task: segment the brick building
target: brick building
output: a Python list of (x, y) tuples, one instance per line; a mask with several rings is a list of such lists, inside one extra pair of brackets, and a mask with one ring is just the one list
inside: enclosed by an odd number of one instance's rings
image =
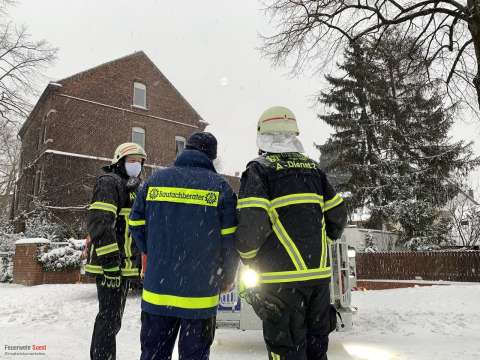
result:
[[(17, 184), (12, 213), (18, 220), (18, 230), (22, 230), (22, 215), (32, 210), (35, 198), (42, 201), (58, 221), (80, 229), (84, 227), (85, 207), (89, 202), (95, 178), (101, 172), (100, 167), (109, 163), (116, 146), (123, 142), (133, 141), (143, 145), (148, 155), (145, 170), (149, 173), (155, 168), (172, 164), (178, 152), (182, 150), (186, 139), (194, 132), (203, 130), (207, 124), (195, 110), (144, 53), (140, 51), (133, 54), (101, 65), (48, 85), (41, 96), (19, 133), (22, 142), (21, 155), (21, 171)], [(235, 180), (230, 178), (233, 186), (237, 187)]]

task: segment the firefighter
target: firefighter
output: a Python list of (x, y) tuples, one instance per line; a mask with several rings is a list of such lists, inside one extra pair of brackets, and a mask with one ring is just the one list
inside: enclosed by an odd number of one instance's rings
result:
[(337, 195), (317, 163), (301, 153), (305, 151), (298, 138), (299, 132), (294, 114), (286, 107), (273, 107), (263, 113), (258, 121), (257, 140), (260, 156), (249, 163), (242, 176), (237, 208), (238, 223), (235, 244), (243, 262), (250, 268), (247, 273), (254, 273), (258, 284), (243, 294), (262, 321), (264, 338), (268, 351), (269, 359), (276, 360), (306, 359), (311, 360), (327, 360), (328, 335), (333, 329), (337, 314), (330, 305), (330, 293), (329, 284), (331, 272), (328, 243), (340, 237), (346, 223), (346, 207), (341, 197)]
[(144, 149), (140, 145), (133, 143), (123, 143), (116, 148), (111, 165), (104, 167), (104, 173), (97, 178), (92, 197), (92, 202), (88, 209), (87, 222), (88, 233), (91, 240), (88, 246), (88, 257), (85, 272), (90, 275), (96, 276), (96, 282), (99, 305), (99, 311), (96, 317), (92, 338), (90, 352), (91, 359), (116, 359), (116, 336), (120, 329), (130, 279), (139, 278), (139, 253), (128, 232), (128, 217), (138, 188), (140, 184), (140, 176), (146, 156)]
[(189, 138), (185, 149), (177, 158), (173, 167), (156, 171), (144, 185), (133, 207), (129, 223), (133, 237), (141, 251), (147, 255), (147, 262), (142, 293), (141, 360), (171, 359), (176, 338), (179, 333), (178, 358), (188, 360), (205, 360), (209, 358), (210, 347), (214, 339), (216, 314), (220, 292), (229, 290), (234, 280), (238, 259), (234, 246), (233, 237), (236, 227), (236, 196), (229, 184), (217, 173), (212, 162), (217, 156), (217, 141), (211, 133), (197, 132)]

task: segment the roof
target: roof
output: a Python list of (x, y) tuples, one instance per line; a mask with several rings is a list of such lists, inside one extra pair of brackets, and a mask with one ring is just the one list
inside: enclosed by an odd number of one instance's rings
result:
[[(111, 60), (95, 66), (93, 67), (77, 73), (57, 81), (57, 82), (62, 83), (74, 78), (88, 73), (98, 69), (104, 66), (117, 62), (130, 58), (132, 58), (138, 56), (143, 56), (150, 60), (151, 63), (151, 61), (148, 57), (144, 52), (145, 51), (136, 51), (134, 53)], [(152, 61), (152, 63), (158, 71), (158, 69), (154, 63)]]
[(185, 102), (193, 111), (197, 116), (199, 122), (203, 121), (202, 118), (189, 102), (184, 97), (160, 70), (150, 58), (146, 55), (144, 51), (135, 51), (137, 52), (109, 61), (103, 63), (54, 82), (50, 82), (44, 90), (37, 102), (19, 131), (19, 135), (21, 138), (29, 126), (33, 117), (34, 117), (41, 105), (53, 91), (60, 89), (64, 83), (77, 77), (96, 70), (104, 66), (130, 58), (139, 57), (143, 57), (147, 59), (155, 69), (168, 83), (172, 88)]

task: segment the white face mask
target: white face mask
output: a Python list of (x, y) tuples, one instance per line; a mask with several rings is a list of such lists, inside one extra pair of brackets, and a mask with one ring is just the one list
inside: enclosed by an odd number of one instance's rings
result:
[(140, 162), (135, 162), (129, 163), (131, 162), (126, 162), (125, 164), (125, 168), (126, 172), (129, 177), (138, 177), (142, 169), (142, 166)]

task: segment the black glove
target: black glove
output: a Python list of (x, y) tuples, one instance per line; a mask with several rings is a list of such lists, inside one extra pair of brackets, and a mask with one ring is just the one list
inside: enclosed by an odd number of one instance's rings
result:
[(104, 271), (103, 277), (101, 282), (101, 286), (103, 287), (110, 288), (120, 288), (121, 282), (121, 272), (117, 266), (115, 270), (103, 269)]
[(250, 304), (259, 318), (263, 320), (268, 320), (272, 322), (280, 322), (284, 318), (285, 314), (285, 304), (281, 300), (274, 296), (269, 294), (264, 293), (255, 289), (256, 288), (247, 289), (244, 295), (246, 302)]

